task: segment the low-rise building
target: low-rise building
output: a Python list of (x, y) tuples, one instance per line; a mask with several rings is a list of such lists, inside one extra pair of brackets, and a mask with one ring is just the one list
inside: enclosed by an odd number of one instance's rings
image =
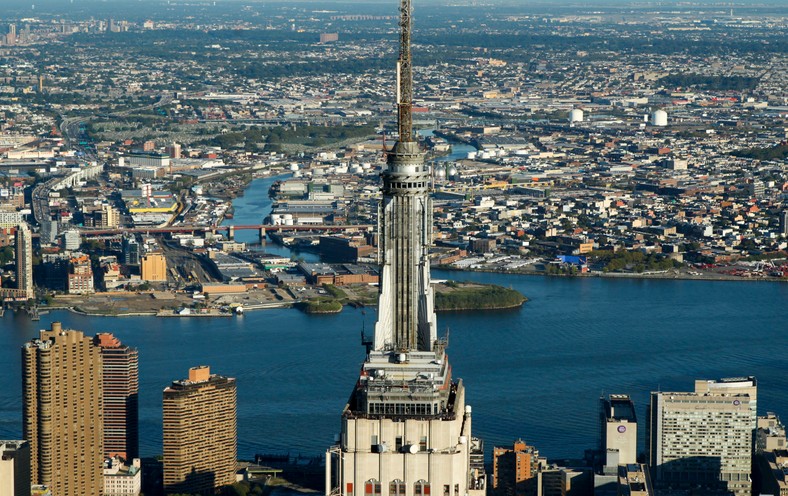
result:
[(87, 255), (79, 253), (72, 257), (69, 262), (68, 285), (68, 294), (86, 294), (94, 292), (94, 281), (90, 258)]
[(103, 471), (104, 487), (104, 496), (137, 496), (141, 493), (142, 485), (141, 463), (139, 458), (135, 458), (129, 466), (115, 456), (114, 458), (106, 459)]

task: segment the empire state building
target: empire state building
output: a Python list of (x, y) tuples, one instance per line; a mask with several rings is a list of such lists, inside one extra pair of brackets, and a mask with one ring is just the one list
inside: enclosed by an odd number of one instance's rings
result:
[(446, 351), (446, 341), (437, 338), (433, 293), (430, 281), (428, 253), (432, 229), (432, 205), (428, 190), (430, 173), (412, 129), (411, 0), (400, 0), (400, 51), (397, 63), (397, 99), (399, 139), (388, 153), (383, 179), (379, 219), (381, 270), (377, 321), (374, 330), (374, 339), (367, 342), (367, 354), (354, 389), (343, 413), (339, 443), (328, 450), (326, 460), (326, 496), (483, 496), (485, 492), (483, 469), (471, 469), (471, 407), (465, 404), (465, 390), (461, 380), (454, 380)]

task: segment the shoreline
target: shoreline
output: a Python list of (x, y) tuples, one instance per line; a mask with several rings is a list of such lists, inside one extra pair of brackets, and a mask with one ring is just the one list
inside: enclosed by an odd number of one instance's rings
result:
[[(727, 275), (710, 276), (706, 275), (693, 276), (679, 273), (659, 274), (603, 273), (597, 272), (585, 274), (549, 274), (533, 271), (510, 271), (490, 269), (483, 269), (457, 268), (442, 266), (432, 268), (449, 272), (472, 272), (520, 276), (581, 279), (586, 278), (595, 278), (640, 280), (689, 281), (783, 283), (788, 283), (788, 278), (745, 278)], [(165, 313), (160, 311), (139, 311), (108, 313), (87, 311), (82, 309), (77, 305), (57, 305), (38, 307), (43, 311), (65, 310), (78, 315), (89, 317), (159, 317), (163, 318), (226, 317), (239, 316), (243, 314), (230, 313), (186, 314), (182, 315)], [(435, 309), (437, 313), (511, 310), (522, 307), (530, 299), (526, 296), (524, 301), (516, 305), (510, 305), (482, 308)], [(296, 308), (295, 302), (273, 303), (244, 306), (244, 312), (258, 310), (263, 310), (285, 308)], [(326, 315), (339, 313), (343, 310), (337, 311), (305, 312), (305, 314)], [(364, 306), (377, 306), (374, 304), (364, 304)]]
[(722, 282), (754, 282), (777, 283), (788, 283), (788, 278), (765, 277), (755, 278), (749, 278), (726, 275), (723, 274), (714, 276), (703, 275), (697, 276), (682, 274), (647, 274), (625, 273), (611, 273), (595, 272), (584, 274), (547, 274), (542, 272), (532, 271), (512, 271), (489, 269), (456, 268), (448, 266), (436, 266), (431, 269), (455, 272), (470, 272), (489, 273), (522, 276), (556, 278), (594, 278), (592, 277), (615, 279), (639, 279), (662, 280), (676, 280)]

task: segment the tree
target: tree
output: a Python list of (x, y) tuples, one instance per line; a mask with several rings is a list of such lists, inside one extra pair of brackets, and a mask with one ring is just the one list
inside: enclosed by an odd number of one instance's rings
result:
[(0, 249), (0, 266), (3, 266), (13, 261), (15, 258), (14, 248), (10, 246), (6, 246)]

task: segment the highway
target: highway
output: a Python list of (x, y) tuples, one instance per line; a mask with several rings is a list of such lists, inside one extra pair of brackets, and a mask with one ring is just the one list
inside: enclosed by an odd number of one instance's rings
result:
[(216, 226), (185, 225), (164, 227), (147, 227), (107, 229), (103, 228), (79, 228), (81, 236), (96, 236), (113, 235), (125, 233), (155, 234), (172, 233), (215, 232), (221, 231), (227, 232), (231, 229), (236, 230), (297, 231), (333, 232), (350, 231), (368, 231), (374, 229), (374, 225), (370, 224), (348, 225), (282, 225), (260, 224), (262, 225)]

